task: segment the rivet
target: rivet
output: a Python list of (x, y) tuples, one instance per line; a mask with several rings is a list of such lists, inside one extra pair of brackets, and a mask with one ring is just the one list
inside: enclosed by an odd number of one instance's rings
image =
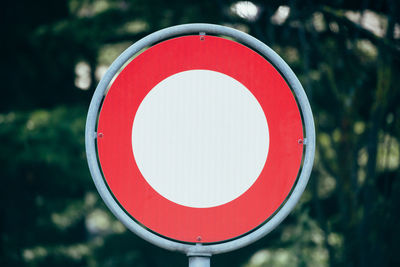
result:
[(98, 133), (98, 137), (101, 138), (103, 137), (103, 133)]
[(298, 144), (303, 144), (304, 140), (303, 142), (303, 139), (299, 139), (298, 142)]
[(200, 237), (199, 235), (196, 239), (197, 241), (201, 241), (202, 239), (201, 235)]
[(203, 32), (201, 32), (199, 33), (200, 37), (200, 40), (203, 41), (205, 40), (205, 34), (207, 33)]

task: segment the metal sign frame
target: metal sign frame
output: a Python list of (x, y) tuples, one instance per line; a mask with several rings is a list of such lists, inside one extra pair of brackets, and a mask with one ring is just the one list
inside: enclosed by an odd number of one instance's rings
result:
[[(189, 266), (209, 266), (210, 255), (228, 252), (246, 246), (265, 236), (281, 223), (295, 206), (302, 194), (307, 184), (313, 165), (315, 150), (315, 128), (311, 108), (303, 88), (296, 76), (284, 60), (265, 44), (253, 37), (243, 32), (228, 27), (211, 24), (184, 24), (163, 29), (146, 36), (129, 47), (113, 62), (97, 86), (90, 104), (86, 122), (85, 139), (87, 159), (90, 171), (96, 187), (105, 203), (115, 216), (129, 229), (140, 237), (153, 244), (166, 249), (186, 253), (189, 257)], [(147, 230), (129, 217), (114, 199), (103, 178), (97, 157), (96, 142), (97, 135), (96, 130), (98, 117), (103, 99), (112, 80), (118, 73), (123, 65), (142, 49), (164, 40), (187, 34), (207, 34), (227, 36), (251, 48), (266, 58), (281, 74), (285, 79), (294, 94), (299, 107), (303, 122), (305, 134), (303, 142), (305, 146), (303, 166), (296, 182), (286, 202), (267, 222), (257, 229), (237, 239), (214, 244), (192, 244), (182, 243), (163, 238)]]

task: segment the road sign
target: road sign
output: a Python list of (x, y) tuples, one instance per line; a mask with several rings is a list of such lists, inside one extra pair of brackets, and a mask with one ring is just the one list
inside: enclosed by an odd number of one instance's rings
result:
[[(228, 251), (245, 245), (261, 237), (273, 229), (292, 209), (303, 191), (311, 171), (314, 149), (314, 131), (311, 110), (301, 85), (291, 70), (275, 53), (262, 43), (246, 34), (223, 26), (204, 24), (187, 24), (166, 29), (148, 36), (132, 46), (115, 61), (97, 88), (89, 110), (86, 132), (86, 142), (89, 165), (96, 185), (105, 202), (119, 219), (130, 229), (147, 240), (160, 246), (189, 253), (203, 253), (210, 254)], [(128, 64), (120, 71), (121, 66), (130, 60)], [(229, 36), (234, 41), (217, 35)], [(145, 47), (145, 51), (137, 55)]]

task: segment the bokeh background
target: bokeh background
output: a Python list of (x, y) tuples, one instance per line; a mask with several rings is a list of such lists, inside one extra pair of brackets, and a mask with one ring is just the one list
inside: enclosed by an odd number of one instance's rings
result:
[(0, 266), (187, 266), (186, 255), (162, 250), (143, 241), (127, 230), (107, 209), (96, 191), (87, 167), (84, 146), (84, 126), (89, 103), (95, 87), (109, 65), (128, 46), (148, 34), (171, 25), (194, 22), (209, 22), (233, 27), (249, 33), (269, 45), (284, 58), (301, 80), (312, 105), (317, 131), (317, 147), (315, 165), (308, 187), (294, 211), (279, 227), (266, 237), (250, 246), (230, 253), (213, 256), (211, 265), (249, 267), (272, 266), (400, 266), (400, 174), (399, 170), (400, 154), (400, 3), (396, 0), (292, 0), (288, 1), (176, 0), (35, 0), (4, 1), (0, 10), (1, 47), (0, 143)]

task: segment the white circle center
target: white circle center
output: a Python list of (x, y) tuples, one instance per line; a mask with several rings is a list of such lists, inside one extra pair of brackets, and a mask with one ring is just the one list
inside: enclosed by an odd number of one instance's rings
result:
[(153, 189), (169, 200), (181, 205), (199, 208), (213, 207), (227, 203), (237, 198), (252, 186), (260, 174), (266, 161), (269, 145), (269, 135), (266, 117), (259, 103), (249, 90), (239, 82), (231, 77), (218, 72), (207, 70), (190, 70), (175, 74), (163, 80), (152, 89), (141, 103), (135, 116), (132, 131), (132, 144), (134, 156), (138, 167), (143, 176)]

